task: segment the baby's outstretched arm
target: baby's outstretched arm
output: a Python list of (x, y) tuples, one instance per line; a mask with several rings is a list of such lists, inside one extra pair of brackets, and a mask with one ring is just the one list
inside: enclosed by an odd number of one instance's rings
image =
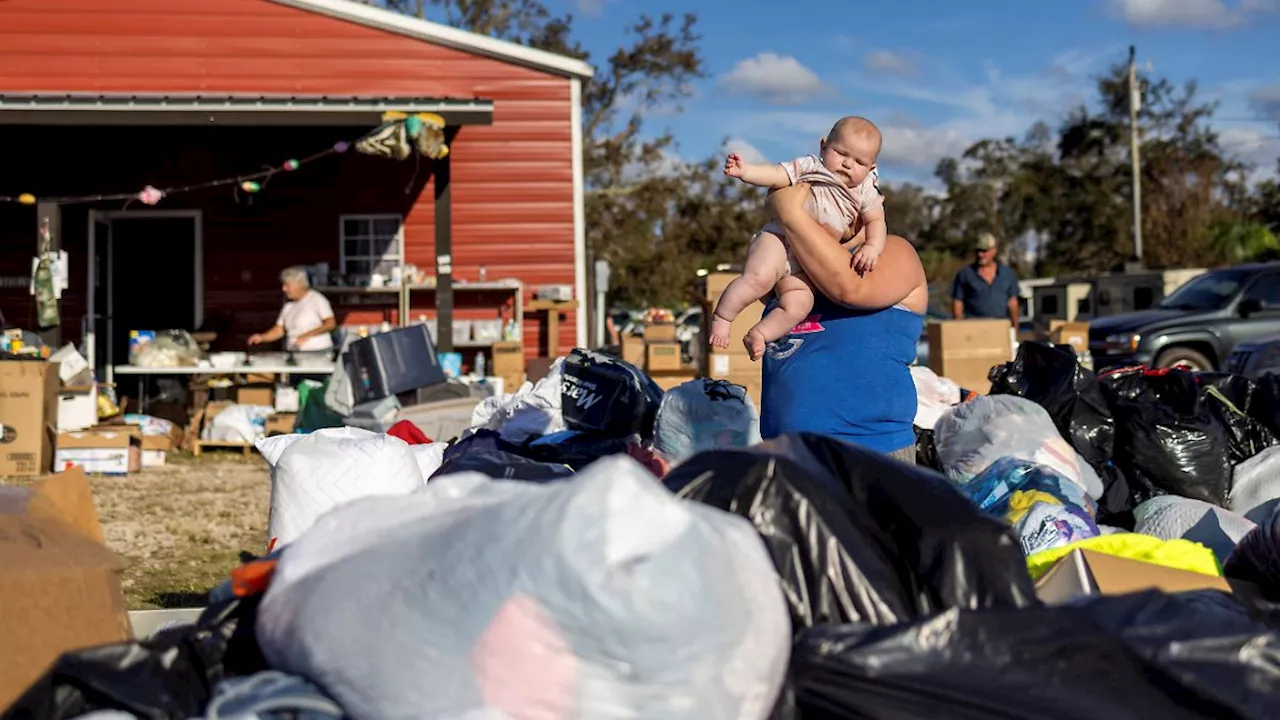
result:
[(729, 155), (726, 159), (724, 173), (729, 176), (737, 178), (743, 182), (751, 185), (773, 189), (777, 189), (789, 186), (791, 182), (788, 175), (780, 164), (747, 164), (737, 153)]
[(854, 268), (861, 273), (874, 270), (878, 258), (885, 246), (887, 238), (887, 224), (885, 212), (882, 207), (865, 212), (862, 217), (865, 228), (865, 239), (862, 245), (856, 252), (853, 258)]

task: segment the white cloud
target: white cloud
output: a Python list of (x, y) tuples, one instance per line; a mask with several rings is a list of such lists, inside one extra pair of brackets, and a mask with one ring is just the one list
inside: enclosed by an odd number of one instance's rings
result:
[(764, 153), (748, 141), (740, 138), (731, 138), (726, 141), (723, 149), (726, 155), (735, 153), (741, 156), (744, 161), (750, 164), (760, 164), (768, 161)]
[(1280, 84), (1275, 84), (1254, 89), (1249, 95), (1249, 104), (1253, 111), (1262, 119), (1280, 122)]
[(1228, 126), (1217, 129), (1220, 143), (1227, 153), (1253, 166), (1249, 181), (1255, 182), (1276, 176), (1277, 162), (1280, 158), (1280, 137), (1270, 128)]
[(1123, 19), (1133, 27), (1159, 28), (1224, 29), (1238, 26), (1257, 14), (1280, 12), (1280, 0), (1242, 0), (1230, 5), (1224, 0), (1106, 0), (1107, 9), (1114, 15)]
[(915, 63), (904, 55), (887, 50), (877, 50), (867, 54), (864, 59), (864, 63), (867, 69), (881, 72), (892, 75), (914, 75), (918, 71)]
[(879, 164), (916, 171), (931, 172), (940, 160), (946, 157), (956, 157), (965, 151), (973, 140), (954, 128), (927, 128), (897, 125), (888, 125), (881, 128), (884, 144), (879, 160)]
[(755, 56), (738, 61), (730, 71), (719, 78), (719, 85), (729, 92), (760, 97), (771, 104), (780, 105), (798, 104), (816, 98), (826, 90), (818, 75), (795, 58), (770, 52), (763, 52)]

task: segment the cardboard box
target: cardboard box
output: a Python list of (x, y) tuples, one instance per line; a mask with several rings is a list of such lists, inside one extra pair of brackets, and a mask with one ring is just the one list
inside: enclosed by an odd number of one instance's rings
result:
[(274, 407), (274, 384), (255, 384), (253, 385), (244, 385), (236, 387), (236, 403), (242, 405)]
[(161, 435), (142, 435), (140, 449), (140, 464), (142, 469), (165, 466), (167, 462), (167, 454), (172, 448), (171, 437)]
[(1085, 354), (1089, 352), (1089, 322), (1067, 322), (1055, 320), (1050, 323), (1049, 341), (1055, 345), (1070, 345), (1077, 354)]
[(132, 637), (120, 584), (121, 560), (102, 545), (103, 535), (94, 506), (91, 489), (83, 470), (75, 468), (28, 488), (0, 487), (0, 609), (0, 698), (0, 709), (10, 706), (64, 653), (94, 646), (127, 641)]
[(644, 327), (643, 334), (644, 340), (649, 343), (667, 343), (676, 341), (676, 325), (673, 323), (662, 323), (658, 324), (651, 324)]
[(0, 361), (0, 476), (21, 477), (34, 477), (48, 472), (52, 465), (54, 440), (57, 430), (58, 393), (60, 385), (58, 364), (41, 361)]
[(525, 371), (524, 347), (522, 341), (502, 341), (493, 343), (491, 350), (493, 359), (492, 366), (488, 369), (493, 375), (505, 377), (515, 375), (523, 375)]
[(717, 351), (708, 353), (708, 377), (715, 379), (727, 378), (732, 375), (754, 375), (758, 378), (762, 373), (763, 361), (752, 362), (749, 356), (744, 353), (723, 352)]
[(694, 380), (697, 376), (693, 371), (689, 370), (684, 371), (668, 372), (662, 372), (650, 374), (650, 376), (663, 391), (667, 391), (687, 382)]
[(525, 381), (525, 373), (521, 371), (517, 373), (505, 374), (500, 375), (495, 373), (494, 377), (501, 378), (503, 385), (503, 393), (514, 393), (518, 391)]
[[(760, 302), (753, 302), (739, 314), (731, 325), (728, 348), (724, 350), (717, 349), (715, 353), (728, 353), (746, 356), (746, 349), (743, 343), (746, 333), (763, 318), (764, 304)], [(710, 337), (710, 326), (714, 309), (721, 295), (730, 282), (740, 276), (735, 273), (712, 273), (703, 278), (701, 290), (704, 304), (702, 335), (704, 342)]]
[(682, 370), (681, 351), (679, 343), (671, 342), (649, 342), (646, 346), (647, 357), (646, 362), (646, 370), (653, 372), (676, 371)]
[(98, 395), (96, 385), (92, 385), (88, 387), (74, 388), (63, 388), (58, 392), (57, 429), (60, 432), (82, 430), (98, 424)]
[(269, 436), (285, 434), (292, 434), (296, 425), (297, 417), (297, 413), (275, 413), (267, 418), (264, 429), (265, 436)]
[[(122, 475), (141, 470), (143, 437), (140, 430), (122, 427), (118, 429), (95, 428), (84, 431), (61, 433), (57, 436), (57, 446), (54, 463), (59, 470), (67, 470), (77, 466), (92, 474)], [(168, 438), (161, 438), (167, 448)]]
[(954, 320), (929, 323), (927, 333), (929, 348), (929, 367), (938, 375), (956, 382), (964, 389), (986, 394), (990, 389), (989, 375), (991, 368), (1009, 362), (1012, 356), (1012, 335), (1009, 321), (1000, 319)]
[(623, 360), (638, 368), (644, 368), (646, 359), (645, 341), (643, 337), (631, 335), (624, 335), (620, 340), (620, 353)]
[(1047, 604), (1061, 604), (1083, 596), (1098, 595), (1118, 595), (1154, 589), (1169, 593), (1207, 589), (1215, 589), (1230, 593), (1231, 589), (1226, 579), (1110, 555), (1091, 550), (1076, 549), (1053, 565), (1036, 583), (1037, 596)]

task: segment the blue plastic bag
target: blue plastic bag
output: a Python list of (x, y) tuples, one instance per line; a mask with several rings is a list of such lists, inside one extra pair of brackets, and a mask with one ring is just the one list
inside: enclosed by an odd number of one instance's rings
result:
[(957, 487), (987, 513), (1006, 520), (1014, 529), (1026, 555), (1044, 550), (1062, 546), (1100, 535), (1096, 521), (1097, 505), (1078, 484), (1050, 468), (1016, 458), (1005, 457), (996, 461), (969, 482)]

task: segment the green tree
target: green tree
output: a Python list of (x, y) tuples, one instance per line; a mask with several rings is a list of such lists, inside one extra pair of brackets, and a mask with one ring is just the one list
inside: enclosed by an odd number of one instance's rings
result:
[[(667, 302), (683, 297), (682, 287), (692, 276), (678, 277), (689, 264), (688, 237), (664, 233), (662, 229), (681, 225), (670, 221), (690, 183), (691, 168), (672, 160), (678, 147), (670, 132), (651, 132), (645, 118), (659, 108), (669, 112), (690, 96), (692, 83), (705, 75), (694, 14), (657, 16), (641, 15), (630, 25), (627, 43), (596, 64), (597, 74), (583, 88), (584, 177), (586, 188), (586, 230), (589, 255), (610, 261), (613, 266), (611, 299), (630, 303)], [(553, 14), (540, 0), (365, 0), (365, 2), (507, 40), (593, 62), (593, 58), (572, 38), (573, 16)]]

